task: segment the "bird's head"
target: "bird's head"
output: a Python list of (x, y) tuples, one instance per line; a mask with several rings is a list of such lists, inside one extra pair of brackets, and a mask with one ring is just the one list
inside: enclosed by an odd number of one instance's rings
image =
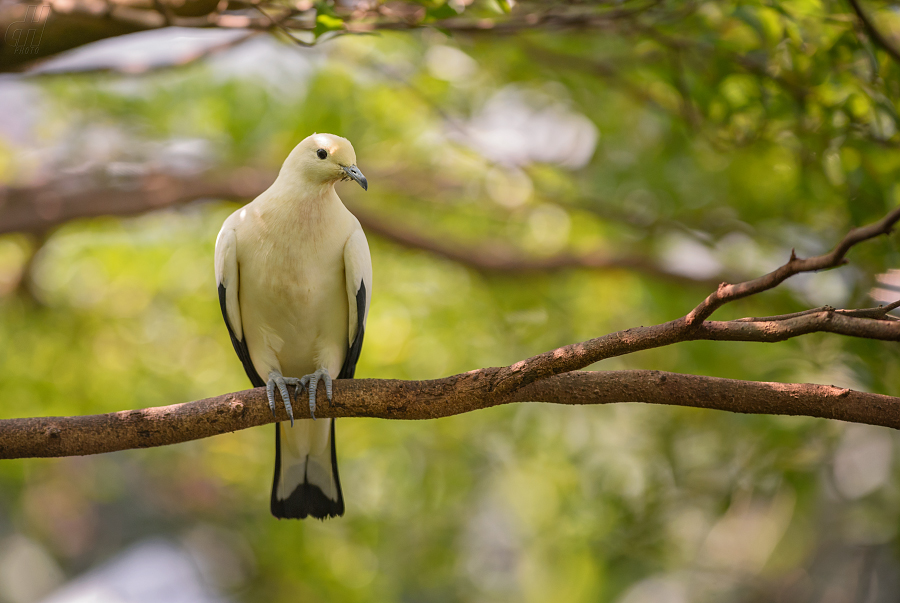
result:
[(297, 145), (287, 158), (282, 168), (282, 172), (288, 171), (311, 184), (324, 185), (332, 184), (340, 180), (354, 180), (365, 190), (367, 190), (367, 180), (356, 165), (356, 156), (352, 144), (346, 139), (332, 134), (318, 133), (306, 138)]

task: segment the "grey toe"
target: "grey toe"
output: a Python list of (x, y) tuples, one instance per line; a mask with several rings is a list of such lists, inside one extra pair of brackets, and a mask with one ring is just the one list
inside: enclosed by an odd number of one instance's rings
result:
[(306, 375), (300, 379), (301, 383), (308, 389), (309, 395), (309, 405), (311, 417), (315, 420), (316, 400), (316, 396), (319, 380), (324, 378), (327, 397), (330, 403), (332, 399), (332, 379), (326, 369), (319, 369), (313, 373)]
[(270, 379), (267, 383), (266, 387), (267, 393), (267, 397), (270, 409), (273, 415), (276, 416), (275, 402), (274, 393), (275, 385), (274, 380)]
[(288, 389), (283, 379), (277, 381), (278, 386), (284, 403), (286, 411), (290, 418), (292, 428), (294, 424), (294, 418)]
[(276, 386), (279, 391), (287, 413), (293, 427), (294, 423), (294, 418), (289, 393), (285, 379), (278, 371), (274, 371), (269, 374), (269, 379), (266, 386), (267, 390), (267, 396), (270, 408), (274, 416), (276, 415), (275, 406), (275, 392)]

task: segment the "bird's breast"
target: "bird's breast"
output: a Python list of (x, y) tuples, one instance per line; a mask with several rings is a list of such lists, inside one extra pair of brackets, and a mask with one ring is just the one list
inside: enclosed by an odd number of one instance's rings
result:
[(344, 273), (343, 249), (346, 238), (341, 231), (321, 234), (282, 233), (277, 236), (268, 236), (257, 244), (247, 246), (251, 253), (243, 254), (239, 252), (242, 319), (251, 355), (261, 357), (254, 350), (267, 350), (276, 356), (285, 375), (298, 376), (314, 371), (323, 356), (334, 357), (336, 362), (342, 362), (347, 345), (349, 312)]

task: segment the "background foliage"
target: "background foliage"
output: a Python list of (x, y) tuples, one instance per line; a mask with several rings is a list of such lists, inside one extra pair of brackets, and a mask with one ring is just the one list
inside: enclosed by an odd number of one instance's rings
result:
[[(90, 58), (108, 73), (7, 77), (0, 84), (7, 115), (0, 122), (0, 176), (8, 186), (99, 173), (112, 187), (147, 169), (199, 175), (209, 168), (276, 168), (298, 140), (315, 131), (337, 133), (353, 141), (370, 192), (339, 186), (345, 201), (397, 226), (464, 247), (514, 246), (524, 258), (598, 251), (642, 258), (686, 277), (675, 281), (625, 269), (545, 271), (525, 274), (480, 271), (371, 236), (376, 288), (358, 377), (421, 379), (509, 363), (551, 348), (612, 331), (679, 317), (704, 297), (715, 279), (761, 274), (797, 254), (821, 253), (851, 227), (872, 221), (900, 202), (900, 65), (870, 39), (848, 5), (834, 1), (640, 3), (619, 8), (574, 2), (510, 5), (478, 0), (472, 6), (423, 2), (429, 19), (458, 14), (514, 22), (521, 15), (635, 12), (601, 27), (522, 27), (514, 35), (435, 28), (334, 39), (305, 50), (277, 35), (258, 36), (204, 61), (136, 76), (122, 75), (128, 37)], [(70, 459), (0, 463), (0, 602), (27, 603), (148, 538), (162, 538), (190, 554), (211, 590), (232, 601), (888, 601), (899, 591), (897, 435), (889, 430), (813, 419), (755, 416), (633, 405), (584, 408), (521, 405), (421, 423), (349, 419), (338, 421), (339, 460), (348, 508), (345, 518), (327, 522), (278, 522), (267, 514), (272, 462), (271, 429), (258, 429), (167, 448)], [(212, 275), (213, 239), (234, 203), (210, 200), (138, 217), (75, 221), (41, 237), (17, 234), (0, 238), (0, 392), (0, 416), (67, 415), (171, 404), (249, 387), (221, 322)], [(775, 345), (694, 342), (602, 362), (597, 369), (646, 368), (767, 381), (812, 381), (900, 395), (900, 356), (895, 345), (815, 335)], [(890, 297), (890, 270), (900, 262), (896, 237), (867, 243), (852, 252), (849, 268), (794, 279), (789, 286), (723, 310), (726, 316), (777, 314), (819, 305), (865, 306)], [(887, 37), (900, 34), (896, 5), (866, 5)], [(341, 28), (347, 7), (317, 5), (324, 29)], [(200, 39), (207, 33), (163, 29), (152, 42)]]

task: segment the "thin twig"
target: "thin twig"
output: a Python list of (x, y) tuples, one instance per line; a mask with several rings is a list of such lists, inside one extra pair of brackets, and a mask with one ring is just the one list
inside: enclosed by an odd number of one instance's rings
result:
[(750, 317), (737, 319), (730, 322), (768, 322), (785, 320), (807, 315), (830, 311), (849, 316), (861, 318), (869, 318), (883, 320), (893, 320), (894, 318), (886, 314), (900, 306), (900, 300), (890, 304), (879, 306), (875, 308), (857, 309), (837, 309), (831, 306), (824, 306), (803, 311), (788, 314), (764, 317)]
[(289, 10), (277, 20), (264, 11), (259, 4), (254, 3), (253, 7), (271, 23), (270, 31), (278, 30), (285, 34), (290, 40), (299, 46), (308, 48), (315, 45), (315, 41), (312, 43), (308, 43), (294, 36), (284, 24), (289, 19), (298, 13), (293, 9)]
[(724, 304), (776, 287), (786, 279), (799, 273), (823, 270), (840, 266), (845, 262), (844, 257), (851, 247), (860, 242), (882, 235), (889, 234), (900, 217), (900, 207), (897, 207), (876, 223), (851, 230), (837, 246), (829, 253), (806, 259), (797, 258), (793, 251), (789, 261), (774, 271), (756, 279), (736, 284), (722, 283), (717, 290), (708, 297), (686, 316), (687, 325), (698, 324), (705, 320)]

